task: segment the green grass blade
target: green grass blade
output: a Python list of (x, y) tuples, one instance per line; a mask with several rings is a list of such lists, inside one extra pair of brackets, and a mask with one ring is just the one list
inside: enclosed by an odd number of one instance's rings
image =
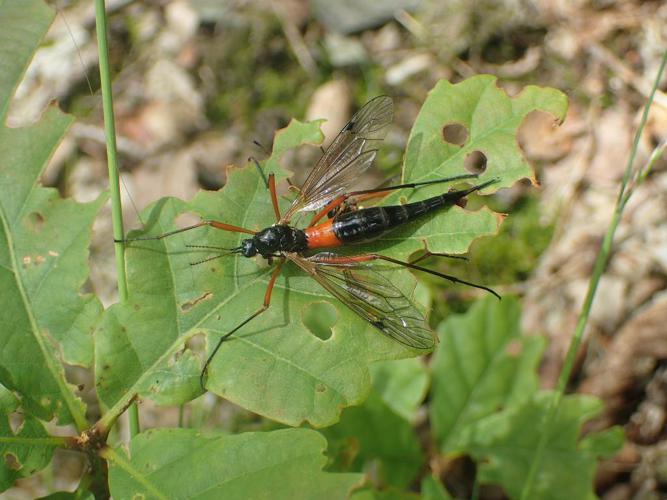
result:
[[(96, 0), (95, 4), (97, 37), (98, 43), (99, 61), (105, 130), (110, 188), (113, 230), (119, 298), (121, 302), (126, 302), (128, 297), (123, 243), (120, 242), (124, 237), (117, 158), (116, 141), (110, 70), (108, 58), (107, 29), (104, 0)], [(130, 434), (133, 436), (139, 433), (139, 418), (137, 405), (133, 404), (129, 407), (130, 425)]]
[[(541, 435), (521, 496), (523, 500), (531, 499), (536, 475), (540, 468), (548, 437), (551, 433), (551, 428), (556, 417), (569, 379), (574, 365), (575, 357), (582, 340), (583, 335), (590, 313), (599, 282), (608, 262), (615, 232), (622, 216), (624, 207), (637, 186), (646, 176), (640, 174), (633, 176), (633, 167), (640, 138), (647, 120), (648, 114), (667, 62), (667, 52), (665, 52), (650, 95), (643, 112), (642, 119), (636, 133), (622, 182), (614, 213), (597, 256), (586, 297), (573, 335), (550, 407), (545, 419), (544, 430)], [(636, 179), (635, 183), (629, 187), (629, 183), (632, 178)], [(655, 155), (651, 156), (651, 164), (655, 160)]]

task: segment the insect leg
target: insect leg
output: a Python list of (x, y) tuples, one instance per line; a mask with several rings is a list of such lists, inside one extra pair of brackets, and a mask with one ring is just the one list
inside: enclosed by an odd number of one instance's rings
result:
[(213, 220), (204, 220), (196, 224), (183, 228), (167, 232), (157, 236), (129, 238), (121, 240), (113, 240), (117, 243), (124, 243), (136, 241), (159, 240), (172, 235), (192, 230), (204, 226), (208, 226), (227, 231), (245, 233), (254, 235), (257, 232), (244, 228)]
[(486, 291), (501, 299), (500, 295), (490, 288), (463, 280), (459, 278), (407, 262), (378, 254), (365, 254), (354, 256), (344, 256), (338, 257), (336, 256), (328, 257), (321, 263), (336, 264), (349, 264), (363, 262), (367, 262), (375, 260), (382, 260), (408, 268), (420, 271), (445, 279), (453, 283), (459, 283)]
[(409, 261), (410, 264), (415, 264), (430, 257), (441, 257), (454, 259), (463, 260), (467, 261), (469, 259), (465, 256), (458, 255), (443, 253), (435, 253), (428, 251), (425, 254), (413, 260)]
[(355, 191), (347, 194), (347, 196), (357, 196), (377, 193), (380, 197), (386, 192), (394, 190), (409, 188), (415, 188), (428, 185), (451, 182), (459, 180), (469, 179), (478, 177), (478, 174), (462, 174), (456, 176), (426, 181), (415, 182), (377, 188), (372, 189)]
[(262, 307), (230, 331), (221, 337), (212, 352), (207, 359), (202, 369), (200, 376), (200, 385), (202, 389), (205, 389), (204, 384), (204, 380), (209, 366), (224, 341), (249, 322), (264, 312), (269, 308), (273, 288), (281, 270), (284, 260), (283, 258), (277, 265), (273, 271), (266, 290)]
[(288, 178), (286, 180), (290, 189), (298, 192), (299, 194), (301, 191), (301, 189), (297, 186)]
[(314, 215), (308, 226), (308, 227), (312, 227), (321, 219), (325, 216), (331, 211), (335, 209), (344, 203), (351, 195), (344, 194), (339, 196), (335, 198)]
[(281, 220), (281, 216), (278, 203), (275, 181), (275, 177), (273, 173), (270, 173), (268, 180), (268, 185), (271, 197), (271, 199), (275, 215), (276, 215), (276, 220), (279, 221)]
[(469, 259), (465, 256), (445, 253), (432, 252), (426, 248), (424, 254), (408, 262), (411, 264), (415, 264), (430, 257), (440, 257), (449, 258), (467, 261)]

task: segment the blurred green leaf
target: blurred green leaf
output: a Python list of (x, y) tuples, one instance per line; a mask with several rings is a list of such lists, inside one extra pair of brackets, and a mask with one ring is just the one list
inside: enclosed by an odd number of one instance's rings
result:
[[(40, 175), (72, 120), (51, 105), (37, 123), (23, 128), (9, 128), (6, 123), (10, 98), (55, 13), (40, 0), (0, 3), (0, 104), (0, 159), (0, 282), (3, 331), (0, 352), (0, 382), (10, 390), (20, 393), (23, 410), (43, 420), (57, 419), (60, 424), (75, 422), (81, 431), (86, 425), (84, 404), (74, 395), (74, 389), (65, 379), (63, 363), (88, 366), (92, 363), (93, 349), (92, 332), (101, 312), (101, 305), (95, 297), (80, 293), (88, 274), (87, 258), (92, 222), (103, 200), (82, 204), (60, 198), (56, 190), (40, 187)], [(32, 429), (32, 420), (28, 418), (25, 424)]]
[(378, 394), (387, 406), (398, 415), (408, 421), (412, 421), (416, 411), (426, 395), (429, 385), (429, 374), (423, 362), (418, 358), (409, 358), (411, 359), (386, 361), (374, 363), (370, 367), (373, 387), (373, 391)]
[(361, 471), (374, 470), (370, 474), (379, 487), (391, 486), (406, 487), (410, 484), (422, 466), (424, 460), (419, 441), (409, 422), (393, 412), (376, 393), (372, 392), (362, 406), (345, 409), (339, 423), (322, 431), (329, 441), (334, 457), (334, 466), (337, 470)]
[[(593, 433), (580, 440), (582, 424), (596, 416), (602, 410), (602, 403), (596, 398), (572, 394), (562, 400), (559, 413), (551, 428), (541, 467), (534, 484), (533, 497), (546, 500), (567, 498), (594, 499), (593, 482), (598, 458), (608, 456), (619, 450), (623, 443), (623, 433), (618, 427), (599, 433)], [(518, 498), (529, 470), (540, 435), (544, 430), (543, 422), (552, 397), (551, 393), (539, 393), (529, 401), (478, 421), (463, 429), (459, 441), (462, 451), (471, 455), (478, 463), (478, 480), (482, 483), (500, 484), (511, 498)]]
[(368, 488), (357, 490), (354, 491), (349, 500), (418, 500), (421, 498), (418, 494), (393, 488), (390, 488), (379, 490)]
[(423, 500), (450, 500), (453, 498), (439, 481), (433, 476), (429, 475), (422, 480), (421, 487), (421, 491)]
[(114, 498), (216, 499), (279, 498), (347, 498), (352, 488), (362, 481), (363, 475), (348, 473), (338, 474), (321, 471), (327, 460), (323, 453), (327, 442), (315, 431), (303, 429), (287, 429), (264, 433), (248, 433), (236, 435), (205, 434), (193, 429), (155, 429), (137, 435), (130, 443), (130, 460), (123, 450), (118, 449), (104, 453), (109, 462), (110, 491)]
[(458, 450), (461, 431), (475, 422), (505, 407), (515, 405), (531, 398), (538, 388), (537, 368), (544, 346), (544, 340), (540, 337), (521, 337), (520, 332), (520, 304), (516, 298), (505, 296), (500, 302), (494, 297), (487, 297), (476, 302), (465, 315), (450, 316), (438, 329), (440, 341), (431, 364), (432, 376), (431, 421), (435, 437), (444, 453)]
[[(414, 352), (385, 337), (330, 296), (311, 278), (287, 263), (274, 288), (271, 308), (224, 343), (208, 370), (207, 389), (251, 411), (294, 426), (306, 421), (319, 427), (335, 423), (342, 408), (361, 403), (370, 389), (369, 364), (377, 361), (415, 356)], [(225, 334), (261, 307), (271, 270), (263, 262), (237, 257), (218, 258), (194, 267), (191, 263), (221, 254), (212, 249), (187, 249), (186, 244), (233, 248), (248, 236), (203, 228), (157, 241), (132, 242), (127, 254), (130, 299), (127, 305), (110, 307), (96, 338), (96, 369), (98, 393), (113, 414), (123, 408), (135, 393), (150, 397), (161, 392), (159, 380), (172, 366), (188, 341), (201, 333), (207, 337), (209, 349)], [(205, 219), (216, 219), (257, 231), (275, 222), (269, 196), (261, 176), (253, 166), (229, 169), (226, 187), (216, 193), (200, 193), (190, 204), (170, 198), (158, 201), (145, 215), (147, 235), (158, 235), (174, 228), (174, 219), (183, 213), (193, 213)], [(435, 250), (453, 253), (464, 251), (475, 237), (496, 232), (500, 217), (487, 210), (472, 212), (453, 206), (445, 216), (433, 217), (379, 239), (373, 249), (402, 259), (423, 246), (422, 240), (434, 241)], [(432, 144), (440, 141), (442, 124), (447, 121), (447, 92), (465, 92), (466, 82), (453, 86), (439, 85), (429, 98), (417, 122), (409, 150), (405, 160), (404, 175), (407, 179), (430, 178), (463, 173), (462, 158)], [(279, 180), (288, 177), (278, 159), (286, 151), (303, 143), (316, 143), (322, 138), (317, 125), (294, 122), (276, 136), (274, 152), (264, 167), (266, 174), (273, 172)], [(336, 308), (338, 316), (330, 338), (322, 340), (303, 325), (304, 312), (315, 302), (328, 302)], [(382, 271), (410, 297), (417, 283), (410, 272), (386, 269)], [(520, 168), (490, 166), (486, 178), (502, 175), (502, 185), (510, 185), (525, 174)], [(533, 90), (525, 91), (533, 97), (532, 106), (524, 102), (511, 120), (492, 129), (506, 134), (522, 112), (539, 107), (544, 96)], [(195, 396), (190, 391), (174, 388), (160, 402), (176, 404)], [(423, 157), (440, 154), (430, 171), (424, 172)], [(189, 370), (182, 383), (192, 389), (197, 375)], [(479, 93), (479, 79), (471, 79), (472, 94)], [(426, 109), (439, 108), (441, 124)], [(488, 91), (477, 96), (483, 105), (488, 97)], [(283, 211), (289, 206), (289, 200), (279, 200)], [(481, 105), (470, 97), (467, 106)], [(518, 161), (509, 153), (501, 159)], [(388, 202), (397, 202), (398, 194)], [(355, 247), (361, 253), (365, 247)]]

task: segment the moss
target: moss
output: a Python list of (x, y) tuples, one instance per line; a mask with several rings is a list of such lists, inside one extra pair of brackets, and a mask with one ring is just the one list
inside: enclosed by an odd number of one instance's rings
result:
[(281, 32), (281, 27), (273, 16), (260, 16), (250, 25), (225, 30), (221, 35), (206, 39), (204, 43), (209, 45), (210, 49), (204, 49), (205, 62), (217, 77), (218, 94), (211, 96), (207, 108), (207, 116), (214, 123), (227, 125), (231, 122), (241, 121), (246, 127), (251, 127), (258, 112), (268, 108), (275, 108), (283, 110), (291, 116), (298, 116), (303, 113), (307, 96), (312, 92), (316, 84), (303, 70), (299, 65)]
[(519, 200), (513, 209), (511, 216), (507, 218), (502, 226), (498, 236), (481, 238), (472, 244), (470, 255), (471, 262), (477, 270), (481, 279), (486, 283), (493, 284), (506, 284), (525, 280), (535, 267), (542, 252), (547, 248), (553, 233), (553, 223), (543, 223), (537, 196), (532, 194)]

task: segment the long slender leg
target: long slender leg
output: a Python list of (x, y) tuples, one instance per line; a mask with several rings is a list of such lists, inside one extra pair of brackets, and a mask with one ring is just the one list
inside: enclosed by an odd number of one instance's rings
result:
[(157, 236), (131, 238), (120, 240), (113, 240), (116, 242), (121, 242), (125, 243), (135, 241), (159, 240), (172, 235), (192, 230), (204, 226), (208, 226), (227, 231), (251, 234), (256, 234), (256, 232), (245, 228), (213, 220), (204, 220), (196, 224), (183, 228), (167, 232)]
[(301, 189), (297, 186), (288, 178), (286, 180), (288, 184), (289, 188), (289, 189), (294, 190), (300, 193), (301, 191)]
[(271, 197), (271, 199), (275, 215), (276, 215), (276, 221), (280, 221), (281, 217), (277, 197), (275, 181), (275, 177), (273, 173), (270, 173), (268, 180), (268, 185)]
[(343, 204), (351, 195), (341, 195), (335, 198), (324, 207), (318, 212), (314, 215), (308, 226), (309, 227), (313, 226), (321, 219), (325, 216), (331, 211)]
[(355, 196), (374, 193), (381, 193), (385, 191), (389, 191), (407, 188), (415, 188), (423, 186), (443, 183), (466, 179), (477, 178), (478, 174), (463, 174), (451, 177), (418, 182), (406, 183), (398, 185), (376, 188), (372, 189), (355, 191), (347, 194), (350, 196)]
[(200, 387), (205, 390), (204, 381), (208, 367), (220, 348), (223, 342), (241, 328), (255, 318), (264, 312), (269, 308), (273, 288), (281, 270), (284, 261), (284, 257), (276, 266), (271, 276), (266, 290), (262, 307), (230, 331), (220, 338), (212, 352), (207, 359), (200, 375)]
[(469, 259), (465, 256), (445, 253), (432, 252), (426, 249), (424, 254), (417, 258), (408, 262), (411, 264), (415, 264), (430, 257), (441, 257), (467, 261)]
[(445, 279), (453, 283), (458, 283), (484, 290), (501, 299), (500, 295), (490, 288), (460, 279), (456, 277), (442, 273), (407, 262), (378, 254), (364, 254), (355, 256), (342, 256), (338, 257), (328, 256), (320, 261), (323, 263), (336, 264), (347, 264), (361, 262), (367, 262), (375, 260), (382, 260), (423, 272)]

